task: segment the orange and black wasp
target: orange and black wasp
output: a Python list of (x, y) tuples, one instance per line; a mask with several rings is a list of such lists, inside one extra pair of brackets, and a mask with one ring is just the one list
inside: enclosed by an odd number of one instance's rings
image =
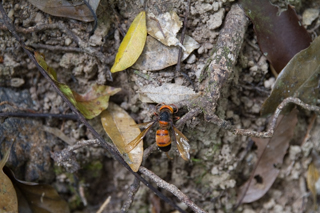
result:
[[(146, 123), (139, 124), (137, 125), (141, 127), (145, 127), (145, 130), (140, 133), (133, 141), (126, 145), (125, 151), (128, 153), (134, 149), (143, 139), (151, 128), (153, 126), (158, 123), (159, 128), (156, 132), (156, 143), (159, 149), (167, 153), (171, 149), (171, 145), (172, 139), (176, 144), (182, 158), (187, 161), (190, 159), (190, 153), (189, 155), (190, 146), (187, 139), (173, 124), (173, 114), (177, 112), (177, 107), (173, 105), (167, 105), (163, 104), (158, 111), (160, 112), (154, 115), (156, 115), (154, 120)], [(172, 137), (170, 135), (171, 132), (173, 132)], [(174, 113), (174, 107), (176, 110)]]

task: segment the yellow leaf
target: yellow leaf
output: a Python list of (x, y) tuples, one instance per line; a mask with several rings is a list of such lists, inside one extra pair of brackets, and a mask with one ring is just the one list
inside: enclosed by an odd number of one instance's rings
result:
[(141, 54), (143, 50), (146, 40), (147, 35), (146, 20), (146, 16), (145, 11), (142, 11), (142, 12), (138, 14), (132, 23), (128, 31), (121, 44), (120, 45), (118, 52), (115, 59), (115, 62), (111, 70), (112, 73), (124, 70), (133, 65), (137, 60)]
[(129, 154), (124, 151), (126, 145), (136, 138), (136, 136), (140, 134), (140, 130), (133, 119), (129, 116), (127, 112), (115, 104), (109, 103), (109, 108), (101, 113), (101, 121), (105, 131), (111, 139), (121, 154), (125, 156), (125, 160), (134, 172), (137, 172), (139, 168), (142, 161), (143, 153), (143, 143), (138, 144)]
[(320, 176), (319, 171), (316, 167), (312, 161), (309, 165), (307, 175), (307, 184), (310, 191), (313, 197), (314, 204), (314, 208), (316, 211), (317, 207), (317, 189), (316, 185), (319, 180)]

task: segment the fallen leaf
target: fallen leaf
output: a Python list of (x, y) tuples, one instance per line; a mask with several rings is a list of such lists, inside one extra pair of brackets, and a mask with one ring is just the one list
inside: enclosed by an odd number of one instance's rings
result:
[(252, 179), (251, 178), (240, 187), (238, 194), (238, 204), (242, 198), (242, 203), (250, 203), (255, 201), (259, 199), (267, 192), (274, 182), (279, 172), (278, 166), (281, 166), (283, 162), (283, 158), (286, 153), (290, 141), (293, 137), (294, 133), (294, 129), (296, 125), (297, 121), (297, 110), (294, 109), (290, 114), (283, 116), (284, 115), (279, 116), (278, 124), (271, 139), (252, 138), (255, 142), (258, 148), (257, 151), (258, 165), (254, 166), (257, 167), (251, 175)]
[(180, 46), (184, 48), (182, 44), (180, 42), (177, 37), (178, 32), (182, 26), (182, 22), (180, 20), (179, 16), (173, 11), (169, 12), (171, 13), (167, 12), (156, 16), (152, 13), (148, 13), (147, 16), (147, 31), (149, 35), (150, 35), (159, 41), (163, 44), (167, 46)]
[(145, 11), (141, 11), (136, 17), (133, 21), (128, 31), (120, 45), (118, 52), (116, 56), (114, 64), (111, 70), (112, 73), (124, 70), (133, 65), (137, 60), (141, 54), (145, 45), (147, 35), (146, 22), (146, 15)]
[[(169, 47), (162, 44), (152, 37), (148, 36), (146, 42), (145, 48), (137, 61), (132, 67), (136, 69), (143, 70), (153, 71), (160, 70), (173, 65), (177, 64), (179, 48), (177, 47)], [(200, 46), (194, 39), (187, 35), (185, 35), (184, 44), (186, 51), (183, 52), (182, 60), (185, 60), (193, 50), (197, 49)]]
[(314, 210), (316, 210), (318, 209), (317, 198), (319, 194), (320, 196), (320, 157), (313, 149), (312, 154), (312, 162), (309, 164), (307, 174), (307, 185), (312, 195), (314, 204)]
[(279, 75), (275, 83), (272, 91), (269, 97), (265, 101), (261, 109), (261, 115), (267, 115), (274, 112), (277, 107), (285, 98), (290, 97), (296, 97), (300, 99), (304, 102), (310, 104), (315, 104), (317, 100), (319, 94), (318, 87), (319, 82), (318, 82), (320, 71), (320, 37), (317, 37), (311, 44), (307, 49), (303, 50), (294, 56), (282, 71)]
[(177, 103), (184, 100), (189, 100), (197, 97), (199, 95), (198, 94), (194, 92), (191, 88), (174, 84), (169, 83), (165, 83), (158, 87), (151, 85), (147, 85), (141, 88), (139, 92), (140, 98), (140, 100), (149, 103), (161, 103), (172, 104)]
[(47, 184), (41, 184), (23, 181), (16, 179), (13, 173), (7, 168), (5, 168), (5, 171), (12, 181), (18, 196), (19, 212), (28, 212), (39, 213), (50, 212), (54, 213), (57, 212), (62, 213), (66, 213), (70, 212), (69, 210), (68, 203), (60, 197), (56, 190), (51, 186)]
[(3, 169), (8, 159), (11, 152), (11, 145), (3, 157), (0, 162), (0, 208), (0, 212), (18, 212), (18, 201), (16, 192), (14, 187), (10, 179), (3, 171)]
[(64, 94), (68, 99), (87, 119), (91, 119), (95, 117), (108, 107), (109, 97), (115, 94), (121, 90), (120, 88), (114, 88), (109, 86), (101, 85), (94, 85), (84, 94), (79, 94), (73, 91), (65, 84), (61, 83), (57, 81), (57, 75), (55, 71), (50, 67), (46, 63), (43, 56), (39, 53), (35, 51), (35, 57), (40, 66), (48, 73), (54, 82)]
[(293, 9), (289, 5), (287, 11), (283, 11), (279, 16), (277, 7), (270, 4), (269, 0), (240, 0), (240, 4), (249, 18), (250, 18), (254, 25), (254, 29), (262, 52), (267, 58), (278, 73), (282, 70), (289, 61), (295, 54), (309, 46), (311, 41), (311, 37), (302, 25), (299, 20)]
[(137, 172), (141, 164), (143, 155), (143, 143), (138, 144), (130, 153), (125, 153), (125, 146), (138, 136), (141, 132), (139, 128), (136, 124), (134, 120), (130, 117), (128, 113), (115, 104), (111, 103), (108, 109), (101, 113), (101, 121), (104, 129), (117, 148), (121, 154), (125, 156), (125, 160), (133, 171)]
[[(70, 18), (75, 19), (82, 21), (89, 22), (94, 21), (94, 17), (92, 13), (85, 3), (81, 1), (76, 2), (72, 2), (65, 0), (28, 0), (29, 2), (42, 11), (49, 14), (54, 16)], [(100, 0), (87, 0), (94, 12), (95, 12), (99, 4)]]

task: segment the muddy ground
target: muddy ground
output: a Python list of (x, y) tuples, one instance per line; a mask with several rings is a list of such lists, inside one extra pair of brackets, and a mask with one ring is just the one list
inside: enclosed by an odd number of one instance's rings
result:
[[(70, 19), (55, 17), (42, 12), (27, 1), (8, 0), (3, 2), (3, 6), (17, 28), (19, 35), (26, 44), (36, 49), (45, 55), (47, 63), (57, 71), (59, 80), (68, 84), (73, 90), (84, 92), (94, 83), (104, 84), (122, 88), (122, 91), (109, 99), (123, 108), (139, 123), (149, 121), (155, 110), (156, 104), (143, 103), (139, 100), (137, 92), (142, 85), (152, 84), (159, 85), (169, 82), (191, 87), (193, 83), (197, 92), (199, 88), (199, 75), (213, 50), (226, 16), (234, 1), (228, 0), (215, 0), (191, 1), (191, 5), (186, 32), (200, 44), (200, 48), (194, 51), (189, 58), (193, 58), (182, 63), (182, 68), (188, 76), (192, 83), (183, 76), (174, 77), (174, 65), (160, 71), (148, 72), (135, 72), (131, 69), (113, 74), (113, 82), (108, 80), (108, 68), (111, 67), (122, 37), (120, 28), (126, 31), (134, 18), (143, 8), (143, 1), (126, 1), (102, 0), (97, 12), (99, 20), (103, 20), (105, 25), (89, 38), (89, 34), (94, 24)], [(100, 147), (88, 147), (75, 151), (74, 157), (81, 168), (72, 174), (54, 163), (50, 156), (50, 152), (59, 151), (68, 146), (64, 141), (40, 130), (43, 125), (59, 128), (67, 136), (76, 140), (93, 138), (92, 134), (81, 124), (74, 120), (12, 118), (16, 125), (12, 132), (19, 132), (22, 146), (17, 145), (15, 158), (10, 159), (10, 164), (20, 179), (37, 182), (51, 183), (69, 203), (72, 212), (96, 212), (109, 195), (111, 199), (104, 212), (119, 212), (128, 197), (128, 192), (135, 177), (116, 161), (111, 156), (106, 150)], [(158, 150), (153, 151), (143, 165), (167, 182), (176, 186), (191, 199), (194, 203), (208, 212), (233, 212), (233, 208), (236, 204), (238, 188), (247, 180), (256, 160), (256, 148), (249, 137), (233, 134), (210, 123), (205, 122), (202, 114), (187, 121), (183, 131), (191, 146), (191, 162), (186, 162), (175, 152), (171, 153), (173, 160), (169, 160), (164, 153)], [(224, 86), (217, 107), (217, 115), (242, 128), (262, 131), (266, 129), (268, 119), (259, 116), (260, 107), (269, 94), (275, 78), (271, 72), (268, 62), (259, 50), (252, 24), (249, 24), (234, 71)], [(235, 211), (248, 213), (255, 212), (313, 212), (312, 198), (306, 186), (306, 175), (308, 166), (311, 160), (310, 153), (312, 149), (319, 150), (319, 124), (317, 120), (308, 140), (303, 146), (299, 146), (306, 133), (311, 113), (300, 109), (298, 124), (295, 130), (295, 136), (291, 143), (277, 179), (269, 191), (259, 201), (242, 205)], [(41, 76), (35, 66), (22, 50), (18, 43), (0, 21), (0, 51), (1, 101), (12, 101), (21, 108), (28, 108), (45, 113), (65, 113), (70, 111), (67, 106), (46, 80)], [(173, 212), (173, 208), (160, 200), (142, 183), (128, 212), (159, 212)], [(187, 2), (182, 0), (164, 1), (155, 1), (149, 0), (148, 9), (157, 14), (173, 10), (183, 19)], [(305, 1), (292, 1), (300, 18), (307, 9), (320, 7), (319, 0)], [(193, 211), (170, 193), (160, 188), (158, 189), (188, 212)], [(99, 117), (89, 121), (109, 141), (102, 129)], [(146, 137), (144, 147), (148, 147), (155, 142), (153, 129)], [(103, 54), (107, 61), (102, 62), (94, 53), (82, 50), (88, 47)], [(306, 27), (312, 29), (311, 36), (317, 36), (317, 18)], [(32, 27), (43, 24), (52, 25), (61, 23), (64, 27), (53, 27), (41, 30)], [(73, 33), (87, 46), (80, 47), (71, 35)], [(16, 85), (11, 83), (12, 78), (23, 79), (24, 83)], [(188, 110), (182, 107), (179, 111), (179, 116), (183, 116)], [(7, 139), (0, 143), (2, 156)], [(0, 120), (3, 127), (9, 118)], [(149, 78), (144, 78), (145, 73)]]

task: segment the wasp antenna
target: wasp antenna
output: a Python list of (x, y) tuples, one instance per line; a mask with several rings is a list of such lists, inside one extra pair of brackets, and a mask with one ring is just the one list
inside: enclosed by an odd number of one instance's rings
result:
[(163, 103), (158, 103), (156, 106), (157, 111), (158, 109), (157, 108), (161, 105), (166, 105)]
[(173, 113), (177, 113), (178, 111), (178, 107), (176, 105), (172, 104), (169, 105), (173, 106), (174, 109), (175, 107), (175, 112)]

